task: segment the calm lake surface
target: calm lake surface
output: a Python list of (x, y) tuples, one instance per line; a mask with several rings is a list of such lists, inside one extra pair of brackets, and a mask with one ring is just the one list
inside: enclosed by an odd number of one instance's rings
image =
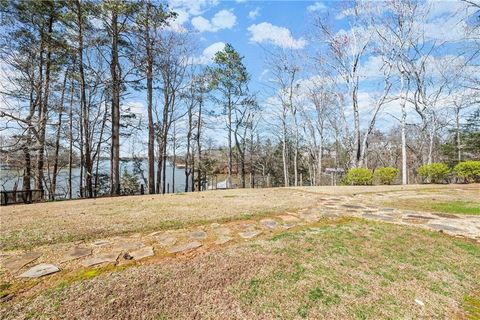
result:
[[(12, 170), (0, 169), (0, 188), (2, 191), (7, 190), (12, 190), (17, 182), (18, 185), (17, 190), (22, 190), (22, 177), (23, 171), (19, 170)], [(166, 182), (170, 187), (170, 192), (172, 192), (172, 186), (173, 174), (175, 174), (175, 181), (174, 192), (184, 192), (185, 184), (185, 174), (183, 169), (175, 168), (167, 161), (166, 172)], [(57, 178), (57, 195), (61, 197), (68, 196), (68, 168), (62, 168), (59, 172)], [(80, 168), (76, 167), (72, 169), (72, 197), (77, 198), (79, 197), (79, 184)], [(124, 170), (133, 175), (134, 167), (134, 160), (120, 160), (120, 174), (122, 175)], [(99, 167), (99, 174), (110, 174), (110, 160), (100, 160)], [(146, 158), (141, 163), (141, 167), (144, 172), (145, 179), (148, 175), (147, 170), (148, 166)], [(145, 190), (148, 189), (141, 175), (137, 174), (139, 184), (144, 184)], [(45, 176), (47, 176), (47, 172), (45, 169)]]

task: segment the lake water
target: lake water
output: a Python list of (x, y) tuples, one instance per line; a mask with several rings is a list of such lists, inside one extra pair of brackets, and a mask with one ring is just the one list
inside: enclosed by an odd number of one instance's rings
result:
[[(0, 169), (0, 187), (2, 191), (7, 190), (12, 190), (16, 182), (18, 185), (17, 190), (22, 190), (22, 176), (23, 172), (20, 170), (10, 170)], [(185, 184), (185, 174), (183, 169), (175, 168), (167, 161), (166, 172), (166, 182), (170, 187), (170, 193), (172, 190), (172, 175), (175, 171), (175, 181), (174, 192), (184, 192)], [(57, 188), (56, 193), (61, 197), (68, 196), (68, 168), (62, 168), (59, 172), (57, 178)], [(72, 169), (72, 197), (76, 198), (79, 197), (79, 184), (80, 168), (76, 167)], [(120, 174), (122, 175), (125, 170), (129, 173), (133, 175), (134, 163), (132, 160), (120, 160)], [(99, 174), (110, 174), (110, 160), (101, 160), (99, 164)], [(148, 166), (146, 158), (141, 162), (141, 168), (143, 169), (145, 178), (148, 178), (148, 174), (147, 170)], [(139, 184), (144, 184), (145, 192), (147, 192), (147, 186), (140, 175), (136, 175), (138, 179)], [(47, 176), (47, 172), (45, 169), (45, 176)]]

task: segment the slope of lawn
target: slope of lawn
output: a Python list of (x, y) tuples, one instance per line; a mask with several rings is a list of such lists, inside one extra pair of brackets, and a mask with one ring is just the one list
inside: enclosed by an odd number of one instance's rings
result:
[(79, 318), (102, 319), (120, 318), (143, 319), (298, 319), (387, 319), (421, 318), (428, 319), (474, 318), (479, 315), (480, 246), (469, 241), (410, 227), (364, 221), (359, 219), (343, 218), (324, 221), (312, 226), (295, 229), (260, 238), (254, 241), (233, 244), (220, 250), (209, 250), (195, 256), (150, 263), (135, 267), (112, 269), (92, 274), (77, 281), (66, 281), (28, 298), (16, 298), (0, 307), (4, 319), (21, 318), (59, 318), (66, 319)]

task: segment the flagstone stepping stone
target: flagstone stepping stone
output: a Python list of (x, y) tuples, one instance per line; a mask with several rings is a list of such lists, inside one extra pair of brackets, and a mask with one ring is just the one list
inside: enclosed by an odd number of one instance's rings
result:
[(456, 215), (452, 214), (444, 213), (432, 213), (432, 214), (442, 218), (459, 219), (460, 219), (460, 217)]
[(408, 214), (407, 217), (411, 218), (422, 219), (429, 220), (434, 219), (436, 218), (428, 216), (413, 214)]
[(244, 238), (245, 239), (250, 239), (255, 237), (261, 234), (262, 232), (259, 230), (251, 230), (249, 231), (239, 232), (240, 237)]
[(171, 246), (175, 244), (177, 240), (176, 237), (175, 237), (171, 235), (165, 234), (163, 235), (157, 238), (157, 239), (160, 245), (163, 246)]
[(20, 275), (19, 277), (28, 278), (36, 278), (54, 273), (55, 273), (61, 270), (60, 269), (54, 265), (50, 264), (42, 263), (31, 268), (25, 272)]
[(369, 214), (362, 214), (362, 217), (369, 219), (377, 220), (388, 221), (393, 221), (394, 219), (392, 217), (388, 216), (381, 215)]
[(92, 251), (92, 249), (88, 248), (75, 247), (69, 251), (63, 258), (61, 262), (65, 262), (73, 260), (90, 255), (91, 255)]
[(294, 227), (298, 225), (297, 224), (292, 222), (288, 222), (284, 224), (283, 223), (283, 227), (288, 230), (289, 229)]
[(168, 252), (171, 253), (178, 253), (187, 251), (192, 250), (198, 248), (202, 246), (202, 243), (201, 243), (197, 241), (193, 241), (195, 242), (191, 242), (181, 245), (174, 246), (167, 249)]
[(125, 250), (125, 251), (138, 249), (143, 247), (146, 245), (141, 242), (133, 241), (126, 241), (115, 245), (114, 248), (114, 250)]
[(440, 224), (428, 224), (428, 226), (436, 230), (442, 231), (446, 231), (454, 233), (462, 232), (462, 230), (458, 228), (452, 226)]
[(12, 257), (3, 262), (3, 266), (11, 273), (14, 273), (21, 269), (21, 268), (37, 259), (41, 256), (41, 254), (36, 252), (29, 252), (19, 256)]
[(224, 244), (232, 240), (233, 238), (229, 236), (224, 235), (220, 235), (216, 241), (215, 240), (215, 244), (220, 245)]
[(82, 264), (83, 266), (87, 267), (104, 263), (107, 263), (116, 262), (120, 253), (120, 252), (116, 251), (118, 252), (112, 252), (108, 253), (100, 254), (91, 258), (84, 260)]
[(269, 229), (274, 229), (278, 226), (278, 222), (272, 219), (263, 219), (259, 221), (263, 226)]
[(148, 257), (153, 256), (154, 254), (154, 252), (153, 247), (149, 246), (147, 246), (140, 249), (133, 251), (129, 253), (132, 258), (133, 256), (133, 259), (138, 260)]
[(216, 234), (221, 235), (227, 235), (231, 234), (232, 230), (226, 227), (219, 227), (221, 228), (217, 228), (214, 230)]
[(203, 240), (207, 238), (207, 233), (205, 231), (201, 230), (196, 230), (189, 233), (189, 238), (193, 239), (194, 240)]
[(300, 220), (296, 217), (291, 215), (282, 215), (280, 216), (279, 217), (279, 218), (286, 222), (296, 222)]
[(387, 212), (391, 212), (395, 210), (392, 208), (381, 208), (380, 211)]
[(213, 228), (218, 228), (222, 226), (221, 224), (217, 223), (212, 223), (211, 226)]
[(99, 247), (100, 246), (104, 246), (110, 244), (110, 242), (106, 240), (96, 240), (92, 245)]

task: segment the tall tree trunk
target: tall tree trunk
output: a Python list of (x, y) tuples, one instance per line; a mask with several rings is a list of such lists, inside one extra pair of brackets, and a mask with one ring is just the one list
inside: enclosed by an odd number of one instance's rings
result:
[[(202, 152), (201, 143), (202, 123), (203, 119), (202, 118), (203, 96), (203, 90), (201, 93), (199, 104), (198, 116), (197, 131), (196, 140), (197, 144), (198, 162), (197, 168), (198, 186), (198, 191), (202, 191), (201, 190), (202, 166)], [(192, 191), (194, 191), (194, 185), (192, 182)], [(194, 171), (195, 170), (195, 166), (193, 165), (192, 167)], [(192, 179), (194, 176), (194, 172), (192, 172)], [(194, 156), (193, 159), (194, 161)]]
[(68, 71), (66, 71), (64, 77), (63, 85), (62, 90), (60, 102), (60, 109), (58, 119), (58, 123), (55, 144), (54, 159), (54, 163), (52, 175), (51, 192), (51, 199), (53, 200), (55, 199), (58, 170), (60, 142), (60, 136), (62, 123), (62, 119), (64, 107), (64, 97), (68, 75)]
[(147, 102), (148, 124), (148, 190), (149, 194), (155, 194), (155, 154), (154, 149), (155, 137), (153, 117), (153, 62), (152, 42), (150, 36), (150, 24), (151, 4), (149, 0), (147, 7), (145, 26), (146, 55), (146, 64), (147, 62), (146, 71), (147, 93)]
[(24, 159), (24, 166), (25, 166), (23, 178), (23, 191), (27, 192), (26, 198), (27, 196), (27, 200), (29, 196), (29, 192), (31, 189), (31, 159), (30, 152), (27, 145), (23, 147)]
[(456, 136), (457, 154), (457, 159), (460, 164), (462, 158), (461, 153), (461, 142), (460, 123), (460, 108), (457, 107), (455, 110), (456, 114)]
[(159, 194), (162, 192), (161, 185), (162, 178), (163, 158), (163, 153), (161, 139), (161, 135), (159, 132), (157, 137), (158, 143), (158, 147), (157, 172), (157, 180), (156, 193)]
[(174, 122), (173, 135), (172, 144), (173, 150), (173, 154), (172, 173), (172, 193), (175, 193), (175, 177), (176, 159), (176, 126)]
[(351, 165), (353, 167), (358, 167), (358, 163), (361, 157), (361, 146), (360, 123), (360, 118), (359, 114), (358, 105), (357, 94), (358, 88), (355, 84), (352, 94), (352, 99), (354, 119), (354, 150), (352, 150)]
[(84, 150), (85, 164), (85, 197), (93, 197), (92, 174), (93, 165), (91, 157), (91, 143), (89, 117), (89, 108), (87, 107), (86, 94), (86, 88), (84, 71), (83, 58), (83, 18), (82, 6), (80, 0), (76, 0), (78, 32), (78, 50), (77, 48), (80, 82), (80, 105), (83, 110), (82, 114), (83, 116), (81, 120), (83, 123), (84, 137), (85, 137), (83, 146)]
[(286, 138), (287, 132), (285, 120), (284, 118), (282, 121), (282, 156), (283, 164), (284, 182), (284, 186), (287, 187), (289, 186), (288, 162), (287, 153), (287, 143)]
[(227, 176), (226, 187), (228, 188), (232, 188), (232, 165), (233, 167), (232, 158), (232, 127), (232, 104), (230, 95), (228, 98), (228, 120), (227, 118), (228, 124), (228, 161)]
[(407, 161), (406, 138), (406, 119), (407, 115), (406, 110), (406, 96), (404, 96), (404, 77), (402, 73), (400, 80), (401, 80), (401, 88), (400, 88), (402, 96), (401, 97), (401, 139), (402, 161), (402, 185), (408, 184), (408, 176)]
[(111, 11), (111, 27), (112, 37), (111, 60), (110, 67), (112, 86), (112, 96), (111, 100), (112, 116), (111, 156), (110, 179), (111, 180), (110, 193), (113, 195), (120, 195), (120, 87), (121, 87), (119, 71), (119, 58), (118, 47), (119, 39), (117, 7)]
[(70, 94), (71, 92), (70, 100), (69, 121), (69, 169), (68, 176), (69, 196), (68, 194), (69, 199), (72, 199), (72, 177), (73, 155), (73, 101), (74, 93), (73, 78), (71, 81), (71, 89)]
[[(42, 191), (44, 190), (43, 185), (44, 176), (43, 172), (44, 168), (44, 157), (45, 147), (46, 129), (48, 110), (51, 65), (52, 43), (52, 37), (54, 18), (53, 14), (54, 14), (53, 2), (50, 2), (51, 10), (48, 22), (48, 27), (46, 44), (47, 48), (47, 53), (45, 65), (45, 78), (43, 94), (43, 100), (41, 103), (39, 110), (39, 115), (40, 127), (38, 131), (39, 135), (39, 142), (37, 158), (37, 171), (36, 188)], [(45, 40), (42, 31), (42, 45)]]

